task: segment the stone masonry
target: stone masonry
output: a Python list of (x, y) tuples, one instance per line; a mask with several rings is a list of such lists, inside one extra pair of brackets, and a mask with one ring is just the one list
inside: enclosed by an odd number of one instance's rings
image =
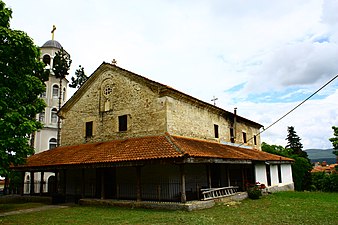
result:
[[(143, 136), (162, 135), (167, 132), (173, 135), (184, 136), (194, 138), (213, 140), (219, 142), (230, 142), (230, 128), (235, 127), (236, 139), (236, 143), (243, 143), (243, 131), (248, 142), (243, 145), (252, 146), (260, 150), (260, 139), (258, 135), (256, 138), (256, 146), (251, 138), (259, 132), (260, 125), (256, 123), (241, 117), (235, 119), (233, 114), (184, 94), (171, 88), (125, 70), (111, 64), (103, 63), (92, 75), (89, 79), (64, 106), (59, 114), (63, 118), (61, 143), (64, 145), (72, 145), (81, 144), (89, 142), (99, 142)], [(119, 116), (125, 116), (127, 119), (127, 131), (119, 131)], [(86, 122), (93, 122), (92, 132), (92, 136), (86, 138)], [(217, 125), (219, 137), (215, 138), (215, 125)]]

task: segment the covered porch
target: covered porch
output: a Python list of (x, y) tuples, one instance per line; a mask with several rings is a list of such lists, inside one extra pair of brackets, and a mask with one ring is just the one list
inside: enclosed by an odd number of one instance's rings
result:
[(55, 175), (52, 183), (49, 183), (49, 192), (42, 192), (46, 182), (42, 180), (37, 183), (31, 180), (29, 195), (44, 195), (59, 196), (61, 202), (67, 200), (76, 201), (81, 198), (111, 199), (118, 200), (152, 201), (165, 202), (180, 202), (184, 203), (188, 201), (199, 200), (207, 200), (203, 191), (223, 188), (230, 188), (228, 192), (224, 192), (221, 196), (218, 191), (216, 198), (234, 194), (238, 191), (244, 191), (248, 182), (254, 183), (254, 168), (252, 164), (248, 163), (237, 164), (231, 163), (191, 163), (162, 161), (157, 161), (117, 164), (97, 165), (85, 166), (50, 168), (31, 169), (30, 174), (42, 174), (53, 171)]
[[(63, 146), (31, 156), (27, 159), (27, 163), (13, 168), (15, 171), (30, 172), (32, 176), (39, 173), (55, 173), (54, 180), (50, 186), (48, 194), (67, 199), (77, 200), (81, 198), (112, 199), (123, 200), (170, 202), (180, 202), (184, 203), (188, 201), (215, 198), (233, 194), (238, 191), (245, 191), (248, 184), (254, 184), (258, 181), (273, 185), (281, 183), (292, 182), (292, 175), (290, 182), (291, 164), (292, 160), (287, 158), (274, 155), (257, 150), (226, 145), (215, 142), (174, 136), (167, 134), (161, 136), (145, 137), (99, 143), (85, 144), (74, 146)], [(43, 184), (47, 181), (41, 180), (38, 188), (34, 186), (34, 179), (31, 179), (30, 194), (35, 195), (37, 189), (43, 194)], [(206, 192), (212, 194), (206, 197)]]

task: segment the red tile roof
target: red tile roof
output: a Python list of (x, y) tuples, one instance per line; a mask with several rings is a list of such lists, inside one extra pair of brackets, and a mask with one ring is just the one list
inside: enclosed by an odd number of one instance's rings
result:
[(25, 165), (20, 165), (15, 168), (57, 167), (55, 166), (84, 165), (102, 163), (113, 163), (160, 159), (171, 159), (187, 157), (200, 158), (212, 158), (238, 160), (278, 161), (280, 160), (287, 161), (293, 160), (257, 150), (243, 148), (220, 144), (216, 142), (201, 140), (183, 137), (173, 136), (168, 134), (160, 136), (153, 136), (137, 138), (133, 138), (124, 140), (114, 140), (109, 142), (105, 142), (89, 144), (84, 144), (72, 146), (64, 146), (36, 154), (29, 157)]
[(287, 158), (257, 150), (258, 149), (251, 149), (240, 147), (227, 145), (205, 140), (201, 140), (183, 137), (172, 136), (173, 141), (177, 146), (185, 151), (189, 156), (194, 157), (218, 158), (223, 159), (253, 160), (262, 161), (277, 161), (281, 160), (286, 161), (294, 161), (291, 159)]
[(322, 166), (321, 165), (313, 167), (313, 169), (311, 171), (312, 173), (319, 172), (333, 173), (337, 173), (336, 168), (337, 166), (338, 168), (338, 164), (330, 164), (332, 165)]

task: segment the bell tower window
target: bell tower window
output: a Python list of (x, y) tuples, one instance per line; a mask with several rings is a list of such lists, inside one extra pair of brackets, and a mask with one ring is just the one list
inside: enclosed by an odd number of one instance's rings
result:
[(49, 149), (51, 149), (56, 148), (57, 144), (57, 140), (55, 138), (51, 138), (49, 141)]
[(52, 94), (53, 98), (58, 98), (59, 94), (59, 89), (58, 85), (53, 85), (53, 93)]
[(50, 56), (46, 54), (46, 55), (43, 56), (43, 61), (45, 65), (50, 65), (51, 59), (51, 57)]
[(63, 91), (63, 96), (62, 94), (63, 100), (64, 102), (66, 98), (66, 88), (64, 88)]
[(47, 94), (46, 91), (47, 93), (47, 89), (46, 84), (44, 84), (45, 88), (45, 91), (42, 93), (40, 95), (41, 98), (46, 98)]
[(57, 121), (57, 109), (55, 108), (54, 107), (51, 111), (51, 123), (56, 123)]
[(40, 113), (39, 116), (39, 122), (45, 122), (45, 111), (44, 111)]

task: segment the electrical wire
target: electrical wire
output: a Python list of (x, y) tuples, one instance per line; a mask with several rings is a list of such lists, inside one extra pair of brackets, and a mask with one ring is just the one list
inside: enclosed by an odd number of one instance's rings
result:
[[(281, 117), (271, 124), (266, 128), (263, 127), (263, 130), (261, 131), (257, 134), (255, 135), (257, 136), (261, 134), (273, 126), (295, 110), (311, 98), (324, 88), (338, 77), (338, 73), (337, 75), (327, 82), (316, 91), (304, 100), (289, 111)], [(251, 137), (247, 142), (251, 141), (254, 137)], [(239, 147), (243, 145), (245, 143), (243, 143), (239, 145)]]

